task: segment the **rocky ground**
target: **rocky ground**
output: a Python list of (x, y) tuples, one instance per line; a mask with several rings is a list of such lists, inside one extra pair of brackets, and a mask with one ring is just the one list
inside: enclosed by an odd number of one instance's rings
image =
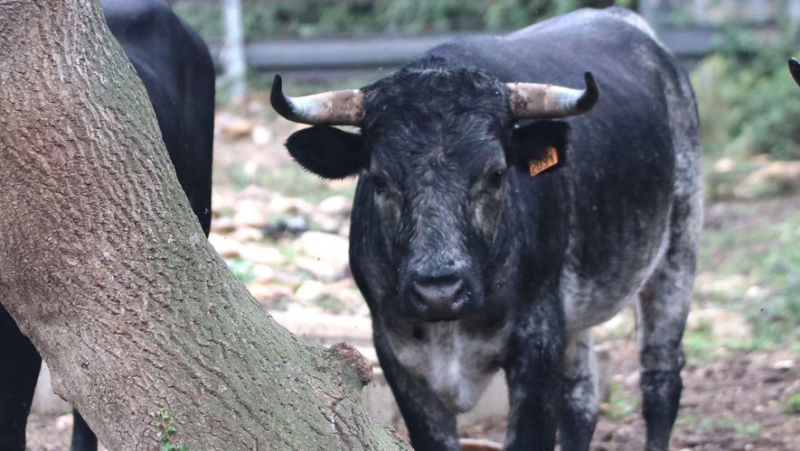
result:
[[(253, 296), (291, 329), (314, 340), (321, 329), (339, 330), (324, 323), (333, 316), (343, 335), (352, 335), (354, 340), (368, 340), (368, 330), (356, 330), (368, 317), (368, 310), (350, 275), (347, 258), (350, 201), (354, 187), (354, 180), (324, 182), (296, 168), (280, 144), (297, 126), (274, 120), (266, 111), (264, 98), (255, 96), (232, 112), (219, 113), (217, 120), (212, 232), (209, 239), (237, 276), (246, 284)], [(672, 444), (674, 449), (709, 450), (800, 450), (800, 353), (795, 349), (772, 347), (747, 351), (712, 350), (691, 356), (684, 372), (684, 391), (680, 416)], [(602, 408), (603, 413), (593, 442), (593, 450), (643, 449), (644, 426), (639, 414), (637, 360), (631, 315), (629, 311), (598, 332), (599, 346), (607, 357), (608, 389)], [(739, 313), (716, 305), (698, 305), (690, 320), (690, 331), (715, 342), (739, 341), (751, 334), (747, 323)], [(72, 418), (68, 415), (33, 415), (29, 424), (29, 450), (66, 450)], [(502, 441), (505, 426), (502, 420), (473, 425), (462, 431), (462, 435)], [(712, 290), (718, 281), (699, 278), (700, 290)], [(724, 213), (712, 212), (715, 219)]]

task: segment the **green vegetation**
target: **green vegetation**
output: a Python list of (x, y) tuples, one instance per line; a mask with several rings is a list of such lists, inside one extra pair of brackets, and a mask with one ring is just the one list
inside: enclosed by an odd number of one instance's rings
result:
[(703, 144), (706, 156), (715, 159), (726, 157), (742, 159), (758, 155), (767, 155), (779, 160), (800, 159), (800, 102), (795, 101), (799, 90), (789, 74), (786, 62), (789, 56), (796, 55), (795, 36), (786, 33), (779, 42), (770, 43), (747, 33), (730, 33), (728, 44), (717, 53), (704, 61), (692, 74), (692, 80), (698, 99), (701, 121)]
[(176, 433), (176, 429), (172, 423), (172, 419), (171, 415), (167, 409), (159, 409), (154, 415), (155, 419), (154, 425), (157, 429), (159, 442), (161, 451), (188, 451), (188, 447), (183, 444), (174, 443), (174, 434)]
[(700, 419), (698, 424), (698, 417), (691, 415), (693, 421), (689, 422), (685, 419), (679, 419), (678, 423), (681, 428), (686, 428), (690, 429), (697, 425), (701, 431), (708, 433), (711, 432), (726, 430), (734, 430), (739, 437), (757, 437), (761, 434), (762, 426), (760, 422), (740, 422), (732, 414), (727, 414), (721, 417), (713, 417)]
[(800, 415), (800, 393), (793, 394), (785, 401), (783, 410), (785, 414), (794, 415)]
[(228, 267), (241, 282), (245, 284), (252, 282), (255, 278), (254, 270), (255, 266), (251, 262), (238, 258), (229, 258), (224, 260)]
[(630, 396), (621, 389), (620, 383), (616, 381), (612, 381), (610, 387), (609, 402), (601, 405), (601, 414), (610, 419), (617, 420), (623, 419), (633, 414), (637, 413), (639, 405), (639, 398)]
[(223, 167), (214, 175), (218, 184), (224, 184), (236, 190), (241, 190), (251, 185), (257, 185), (282, 194), (289, 197), (298, 197), (314, 203), (319, 202), (330, 196), (341, 194), (353, 197), (355, 189), (354, 184), (348, 184), (344, 187), (336, 189), (331, 189), (328, 182), (320, 177), (305, 170), (297, 164), (288, 164), (268, 171), (256, 172), (248, 170), (247, 166)]
[[(726, 216), (730, 222), (718, 228), (707, 229), (704, 234), (699, 266), (715, 283), (713, 288), (698, 284), (696, 294), (699, 302), (716, 304), (745, 314), (753, 328), (755, 343), (727, 344), (738, 348), (780, 342), (796, 343), (800, 341), (800, 247), (800, 212), (786, 206), (786, 199), (777, 198), (751, 203), (738, 203), (727, 205)], [(702, 338), (687, 334), (686, 341), (687, 347), (702, 354), (704, 349), (713, 349), (713, 343), (703, 343)]]
[[(357, 36), (377, 33), (410, 34), (468, 31), (500, 31), (517, 29), (543, 19), (568, 12), (581, 7), (604, 5), (611, 2), (596, 0), (492, 0), (363, 0), (341, 1), (330, 0), (309, 2), (247, 2), (243, 4), (244, 27), (246, 39), (260, 39), (272, 37), (308, 37), (342, 35)], [(222, 37), (223, 27), (220, 8), (216, 3), (179, 3), (174, 8), (206, 38)], [(615, 3), (625, 6), (635, 5), (635, 0), (623, 0)]]

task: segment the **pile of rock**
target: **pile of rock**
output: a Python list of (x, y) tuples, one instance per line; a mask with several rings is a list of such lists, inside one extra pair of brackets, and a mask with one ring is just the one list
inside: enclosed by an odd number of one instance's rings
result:
[(216, 188), (213, 201), (214, 207), (210, 242), (257, 299), (271, 310), (284, 310), (299, 306), (305, 308), (316, 308), (319, 312), (338, 313), (344, 312), (365, 317), (368, 313), (363, 299), (352, 281), (348, 263), (348, 239), (351, 199), (343, 195), (334, 195), (314, 205), (300, 198), (291, 198), (254, 185), (239, 191), (223, 188)]

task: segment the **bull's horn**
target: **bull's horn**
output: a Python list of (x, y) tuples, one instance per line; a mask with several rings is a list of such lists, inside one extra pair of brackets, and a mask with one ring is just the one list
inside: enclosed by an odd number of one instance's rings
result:
[(799, 87), (800, 85), (800, 62), (794, 58), (790, 58), (788, 64), (789, 62), (789, 68), (792, 75)]
[(546, 84), (528, 83), (508, 83), (510, 108), (512, 117), (516, 119), (533, 118), (552, 118), (572, 116), (588, 112), (596, 103), (599, 97), (599, 93), (595, 82), (590, 72), (585, 72), (585, 79), (586, 88), (581, 90)]
[(283, 94), (282, 87), (282, 79), (280, 75), (276, 75), (271, 89), (270, 100), (272, 106), (278, 114), (291, 121), (315, 125), (359, 125), (364, 115), (364, 93), (360, 90), (350, 90), (330, 91), (318, 94), (300, 97), (288, 97)]

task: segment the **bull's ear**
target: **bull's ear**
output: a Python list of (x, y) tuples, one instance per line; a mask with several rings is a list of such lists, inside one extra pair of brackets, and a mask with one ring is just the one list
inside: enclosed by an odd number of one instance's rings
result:
[(531, 176), (536, 176), (563, 167), (567, 162), (566, 158), (569, 129), (569, 125), (564, 122), (543, 120), (515, 129), (512, 138), (513, 142), (511, 156), (514, 165), (520, 170), (527, 173)]
[(363, 147), (360, 135), (325, 126), (314, 126), (294, 133), (288, 139), (285, 144), (292, 157), (302, 166), (308, 170), (324, 178), (333, 179), (343, 178), (357, 173), (368, 165), (368, 156)]

